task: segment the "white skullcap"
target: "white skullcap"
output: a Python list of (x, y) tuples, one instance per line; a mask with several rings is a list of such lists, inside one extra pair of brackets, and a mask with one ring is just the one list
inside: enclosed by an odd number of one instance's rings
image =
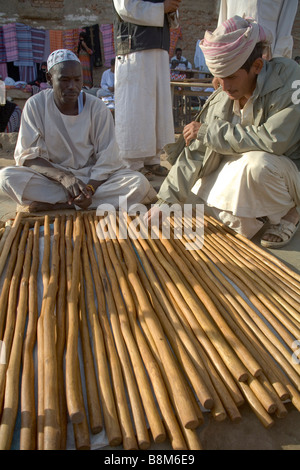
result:
[(49, 56), (47, 60), (47, 69), (48, 71), (55, 65), (62, 62), (67, 61), (75, 61), (80, 63), (80, 61), (76, 54), (71, 51), (67, 49), (58, 49), (60, 50), (53, 51)]

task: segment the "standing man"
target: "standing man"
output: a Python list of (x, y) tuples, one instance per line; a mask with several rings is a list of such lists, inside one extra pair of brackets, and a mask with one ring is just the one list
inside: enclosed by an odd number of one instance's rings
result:
[(271, 33), (273, 38), (271, 45), (271, 53), (272, 57), (285, 57), (292, 58), (293, 42), (293, 38), (291, 33), (298, 7), (298, 0), (221, 0), (218, 25), (222, 24), (226, 20), (236, 15), (250, 17), (256, 20), (263, 28), (267, 28)]
[(170, 35), (170, 15), (175, 13), (179, 7), (181, 0), (114, 0), (115, 16), (114, 28), (115, 36), (116, 63), (115, 72), (115, 116), (116, 136), (121, 156), (131, 169), (141, 171), (148, 179), (152, 179), (153, 175), (166, 176), (168, 170), (160, 165), (160, 156), (163, 148), (167, 143), (174, 142), (174, 130), (170, 83), (169, 55)]

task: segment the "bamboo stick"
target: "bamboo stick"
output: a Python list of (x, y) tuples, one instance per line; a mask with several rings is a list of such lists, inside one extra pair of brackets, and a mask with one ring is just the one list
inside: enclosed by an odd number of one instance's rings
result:
[(67, 408), (64, 381), (64, 356), (66, 340), (66, 244), (65, 240), (66, 218), (64, 215), (60, 217), (60, 236), (59, 257), (60, 261), (59, 272), (59, 281), (56, 308), (56, 346), (57, 366), (58, 388), (58, 398), (60, 430), (60, 449), (63, 450), (66, 448), (67, 436)]
[[(278, 378), (275, 375), (269, 361), (265, 351), (262, 349), (260, 344), (256, 341), (249, 328), (241, 318), (237, 319), (235, 311), (243, 312), (243, 308), (236, 300), (236, 292), (230, 283), (228, 283), (224, 277), (221, 278), (222, 282), (219, 281), (220, 277), (219, 270), (212, 265), (207, 258), (201, 256), (206, 262), (203, 269), (203, 276), (198, 280), (204, 284), (210, 279), (210, 287), (207, 286), (207, 291), (216, 304), (223, 317), (239, 337), (244, 344), (271, 379), (281, 399), (287, 399), (289, 394), (286, 388), (278, 382)], [(195, 249), (191, 254), (186, 252), (186, 255), (196, 268), (201, 259)], [(201, 274), (202, 270), (197, 272)], [(255, 341), (255, 347), (252, 346)], [(241, 312), (241, 317), (244, 315)]]
[(227, 226), (219, 222), (211, 217), (205, 216), (205, 223), (210, 223), (215, 226), (218, 226), (221, 231), (225, 233), (228, 237), (233, 239), (247, 248), (254, 255), (264, 260), (264, 262), (270, 266), (275, 272), (280, 273), (284, 272), (291, 282), (293, 284), (297, 287), (299, 287), (300, 278), (299, 274), (294, 271), (272, 254), (262, 248), (258, 246), (250, 240), (243, 236), (235, 232)]
[(28, 241), (25, 254), (23, 272), (20, 284), (20, 289), (16, 315), (16, 319), (14, 335), (12, 341), (11, 351), (6, 374), (6, 381), (3, 412), (1, 417), (0, 434), (0, 450), (9, 450), (11, 446), (18, 408), (19, 400), (19, 379), (21, 364), (23, 341), (28, 310), (28, 286), (31, 262), (31, 258), (33, 241), (33, 233), (29, 232), (28, 237)]
[[(37, 328), (37, 357), (38, 383), (37, 387), (38, 391), (37, 398), (38, 396), (37, 403), (38, 416), (37, 423), (37, 446), (38, 450), (43, 450), (44, 444), (44, 328), (43, 324), (44, 318), (44, 313), (42, 308), (38, 319)], [(41, 269), (43, 288), (43, 293), (42, 304), (47, 291), (50, 274), (50, 262), (51, 240), (49, 217), (47, 214), (44, 219), (44, 235), (43, 239), (44, 243), (43, 250), (43, 255)]]
[[(124, 239), (117, 237), (117, 242), (115, 239), (114, 247), (127, 281), (123, 286), (128, 287), (124, 292), (124, 297), (128, 311), (131, 328), (140, 352), (142, 358), (150, 378), (157, 401), (162, 414), (172, 447), (173, 449), (180, 450), (186, 450), (186, 444), (179, 425), (174, 413), (159, 367), (152, 354), (148, 344), (137, 323), (136, 315), (135, 296), (133, 289), (128, 280), (127, 266), (123, 258), (123, 251), (131, 248)], [(127, 247), (122, 247), (123, 243), (127, 245)]]
[(82, 407), (82, 402), (80, 390), (78, 383), (77, 365), (78, 349), (79, 322), (78, 317), (78, 302), (79, 290), (78, 292), (80, 265), (80, 255), (82, 239), (82, 226), (81, 217), (77, 216), (74, 222), (75, 230), (74, 250), (73, 251), (71, 234), (66, 234), (66, 240), (69, 269), (66, 276), (72, 276), (67, 278), (68, 283), (67, 304), (67, 325), (66, 348), (66, 371), (65, 375), (66, 385), (66, 397), (68, 412), (72, 423), (81, 423), (84, 418), (85, 411)]
[(15, 326), (16, 318), (16, 313), (18, 298), (18, 294), (19, 288), (26, 248), (26, 244), (29, 228), (26, 224), (23, 230), (18, 251), (17, 260), (14, 271), (10, 286), (6, 321), (5, 330), (3, 338), (3, 343), (5, 347), (6, 359), (6, 363), (0, 363), (0, 415), (3, 409), (3, 404), (5, 389), (6, 377), (6, 373), (9, 361)]
[[(203, 304), (203, 309), (200, 304), (199, 300), (187, 289), (182, 282), (177, 270), (172, 267), (170, 263), (163, 257), (151, 239), (147, 242), (151, 245), (157, 260), (153, 262), (162, 264), (166, 272), (168, 272), (172, 280), (189, 306), (193, 315), (212, 343), (222, 356), (222, 360), (235, 378), (240, 381), (246, 380), (248, 376), (248, 371), (241, 362), (210, 318)], [(212, 309), (215, 309), (210, 300), (206, 296), (207, 302), (207, 306), (211, 306)], [(139, 242), (145, 246), (146, 244), (146, 240), (143, 238)], [(141, 225), (144, 238), (146, 236), (142, 222)]]
[(0, 276), (1, 276), (5, 266), (10, 250), (11, 246), (16, 235), (22, 219), (22, 213), (18, 212), (9, 231), (8, 235), (5, 240), (0, 256)]
[[(122, 331), (131, 360), (137, 382), (147, 418), (154, 442), (159, 443), (163, 442), (166, 437), (165, 429), (161, 420), (145, 370), (139, 350), (130, 327), (129, 315), (136, 319), (135, 308), (133, 302), (121, 263), (120, 257), (116, 253), (115, 249), (119, 249), (117, 243), (113, 244), (111, 236), (105, 241), (110, 262), (106, 258), (106, 264), (113, 287), (113, 292), (119, 293), (120, 288), (123, 298), (127, 300), (126, 305), (129, 311), (128, 314), (125, 305), (119, 298), (119, 294), (117, 294), (116, 303), (119, 307), (118, 312)], [(100, 227), (95, 220), (97, 234)], [(120, 287), (118, 288), (118, 283)]]
[(137, 274), (137, 269), (136, 265), (133, 266), (131, 258), (129, 261), (128, 251), (124, 251), (123, 253), (129, 267), (128, 272), (128, 277), (137, 297), (143, 311), (143, 315), (148, 326), (157, 345), (159, 344), (159, 353), (163, 360), (165, 369), (170, 381), (170, 385), (172, 389), (178, 412), (182, 421), (183, 426), (192, 429), (198, 426), (198, 420), (188, 398), (184, 384), (179, 370), (164, 336), (163, 330), (160, 323), (157, 320), (155, 313), (147, 296), (146, 295), (140, 280)]
[[(282, 337), (289, 346), (295, 340), (290, 336), (292, 335), (297, 338), (300, 337), (300, 330), (296, 327), (294, 323), (289, 320), (287, 313), (291, 314), (293, 312), (296, 317), (297, 313), (282, 300), (280, 308), (276, 305), (276, 301), (278, 298), (274, 289), (270, 301), (267, 296), (270, 292), (269, 288), (267, 289), (261, 278), (259, 283), (256, 282), (257, 275), (253, 276), (246, 266), (242, 268), (238, 263), (236, 258), (230, 258), (215, 244), (214, 248), (216, 257), (221, 260), (224, 265), (226, 262), (226, 272), (231, 272), (235, 274), (241, 282), (241, 286), (243, 287), (243, 291), (266, 318), (274, 328)], [(283, 312), (279, 309), (283, 307), (286, 311), (286, 313), (281, 313)], [(256, 296), (260, 300), (256, 301)], [(263, 308), (264, 304), (267, 308)], [(208, 242), (210, 238), (208, 235)], [(212, 243), (210, 245), (212, 248)]]
[(94, 297), (93, 280), (91, 270), (97, 272), (94, 264), (96, 263), (90, 233), (86, 224), (86, 220), (84, 217), (85, 227), (85, 231), (86, 237), (83, 237), (82, 248), (82, 260), (86, 291), (86, 296), (87, 310), (92, 333), (95, 357), (98, 374), (98, 383), (101, 399), (104, 421), (104, 425), (110, 446), (116, 446), (121, 444), (122, 440), (122, 436), (116, 408), (115, 400), (111, 383), (104, 337), (100, 323), (95, 303)]
[(59, 240), (60, 228), (59, 219), (55, 218), (52, 248), (50, 276), (46, 294), (43, 300), (43, 322), (44, 334), (43, 343), (44, 351), (43, 355), (44, 361), (44, 441), (43, 450), (58, 450), (60, 437), (59, 412), (58, 385), (57, 359), (56, 352), (56, 322), (55, 311), (56, 299), (58, 288), (59, 258)]
[[(127, 322), (127, 317), (122, 297), (118, 287), (118, 283), (109, 256), (108, 251), (104, 237), (100, 237), (100, 244), (103, 256), (103, 269), (106, 269), (108, 275), (107, 286), (110, 297), (114, 296), (116, 302), (109, 304), (110, 317), (116, 343), (128, 391), (138, 441), (140, 449), (147, 449), (150, 445), (150, 441), (144, 414), (144, 410), (138, 387), (136, 372), (129, 358), (130, 354), (126, 347), (126, 331), (123, 327), (124, 336), (122, 332), (122, 322)], [(97, 230), (102, 230), (101, 223)], [(160, 431), (164, 434), (163, 426)], [(105, 279), (103, 271), (102, 278)], [(133, 368), (131, 373), (131, 367)]]
[(15, 237), (11, 247), (10, 256), (5, 275), (1, 292), (0, 301), (0, 337), (2, 341), (4, 332), (7, 313), (7, 307), (10, 287), (13, 274), (15, 267), (17, 257), (19, 242), (22, 229), (23, 227), (19, 226)]
[(85, 301), (83, 278), (83, 274), (81, 269), (80, 282), (79, 305), (79, 327), (82, 349), (82, 354), (84, 366), (86, 389), (88, 409), (89, 419), (91, 431), (94, 434), (101, 432), (103, 428), (101, 407), (100, 402), (95, 371), (94, 365), (93, 354), (90, 342), (88, 326), (86, 315), (87, 315)]
[(111, 366), (112, 381), (116, 397), (116, 401), (120, 425), (123, 437), (123, 447), (126, 449), (137, 449), (138, 445), (136, 440), (128, 406), (120, 359), (117, 352), (112, 332), (109, 323), (106, 310), (106, 301), (108, 306), (108, 310), (113, 308), (111, 301), (111, 297), (107, 295), (108, 286), (105, 280), (101, 275), (103, 263), (101, 254), (101, 250), (99, 242), (92, 219), (89, 218), (89, 225), (98, 261), (98, 265), (94, 264), (94, 267), (99, 270), (94, 269), (94, 279), (96, 282), (96, 292), (98, 301), (100, 322), (103, 330), (109, 359)]
[(7, 221), (6, 221), (4, 229), (2, 227), (1, 229), (2, 233), (0, 243), (0, 254), (2, 253), (3, 247), (5, 243), (7, 237), (11, 229), (13, 222), (13, 220), (11, 219)]
[(21, 418), (20, 441), (20, 450), (36, 450), (36, 420), (35, 397), (35, 370), (33, 353), (36, 340), (38, 313), (38, 305), (37, 282), (39, 263), (39, 235), (40, 223), (36, 222), (34, 229), (32, 262), (29, 280), (28, 305), (28, 323), (23, 351), (23, 367), (21, 383)]

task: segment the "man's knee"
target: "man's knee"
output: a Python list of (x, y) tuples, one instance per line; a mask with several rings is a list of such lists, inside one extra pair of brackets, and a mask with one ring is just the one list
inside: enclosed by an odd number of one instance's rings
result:
[(7, 192), (11, 186), (12, 184), (12, 179), (14, 174), (13, 170), (9, 167), (7, 167), (0, 170), (0, 191), (3, 192)]
[(260, 151), (253, 151), (247, 153), (243, 155), (243, 159), (245, 163), (245, 167), (247, 172), (247, 177), (253, 181), (259, 184), (263, 184), (265, 180), (276, 173), (276, 161), (279, 157), (266, 152)]

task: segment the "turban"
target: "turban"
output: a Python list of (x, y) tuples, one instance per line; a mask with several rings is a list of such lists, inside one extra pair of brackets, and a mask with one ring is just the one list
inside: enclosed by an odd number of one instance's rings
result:
[(268, 30), (264, 29), (252, 18), (242, 18), (237, 15), (223, 22), (214, 32), (205, 31), (204, 39), (200, 42), (200, 46), (203, 52), (207, 66), (212, 74), (217, 77), (223, 78), (229, 76), (242, 67), (251, 54), (258, 42), (263, 42), (266, 47), (272, 42), (272, 35)]
[(48, 71), (55, 65), (62, 62), (67, 61), (76, 61), (80, 63), (80, 61), (76, 54), (71, 51), (67, 49), (60, 49), (52, 52), (49, 56), (47, 60), (47, 67)]

